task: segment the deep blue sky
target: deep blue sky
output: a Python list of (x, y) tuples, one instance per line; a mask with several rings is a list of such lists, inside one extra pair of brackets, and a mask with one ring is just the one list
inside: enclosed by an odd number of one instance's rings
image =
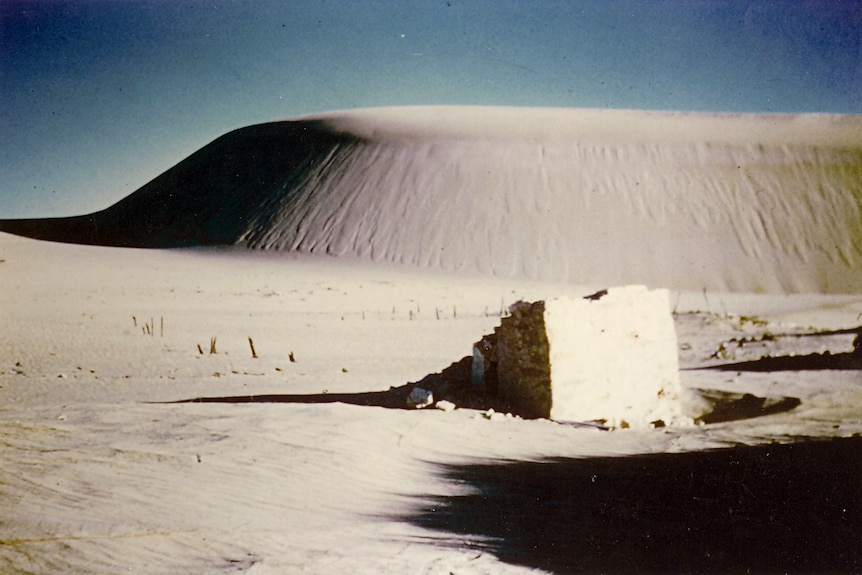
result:
[(750, 112), (819, 112), (862, 113), (862, 3), (818, 1), (592, 0), (587, 1), (427, 0), (154, 1), (25, 2), (0, 0), (0, 217), (62, 216), (93, 211), (114, 203), (221, 134), (241, 126), (325, 110), (388, 105), (431, 104), (479, 104)]

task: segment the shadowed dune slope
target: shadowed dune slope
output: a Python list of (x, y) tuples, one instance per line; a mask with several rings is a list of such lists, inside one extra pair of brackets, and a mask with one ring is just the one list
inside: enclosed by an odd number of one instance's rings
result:
[(807, 115), (722, 115), (596, 110), (465, 107), (415, 107), (338, 112), (243, 128), (221, 137), (115, 205), (91, 215), (47, 220), (0, 221), (0, 230), (48, 240), (139, 247), (236, 245), (248, 248), (339, 255), (508, 276), (590, 283), (642, 283), (673, 288), (765, 292), (862, 292), (862, 116)]
[(228, 245), (236, 243), (248, 227), (251, 215), (264, 212), (278, 200), (289, 201), (303, 174), (321, 158), (349, 138), (334, 133), (319, 122), (307, 121), (255, 125), (228, 133), (206, 146), (116, 204), (102, 211), (78, 217), (0, 221), (0, 230), (33, 238), (62, 242), (127, 247), (160, 248), (191, 246)]

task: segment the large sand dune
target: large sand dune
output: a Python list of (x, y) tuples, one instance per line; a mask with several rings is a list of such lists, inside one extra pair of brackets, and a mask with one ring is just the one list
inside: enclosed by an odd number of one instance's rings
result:
[(0, 221), (0, 230), (48, 240), (117, 246), (164, 247), (199, 245), (236, 245), (259, 249), (340, 255), (494, 274), (595, 284), (642, 283), (679, 289), (761, 292), (861, 292), (862, 279), (862, 117), (819, 115), (743, 116), (588, 110), (449, 107), (416, 107), (338, 112), (243, 128), (219, 138), (118, 203), (96, 214), (63, 219)]
[[(37, 241), (0, 235), (0, 573), (341, 573), (498, 574), (597, 572), (738, 573), (753, 571), (860, 572), (859, 464), (862, 451), (862, 381), (853, 345), (862, 315), (862, 295), (715, 293), (719, 290), (861, 291), (862, 117), (813, 116), (759, 117), (652, 114), (640, 112), (421, 107), (337, 113), (247, 128), (225, 135), (117, 204), (99, 213), (75, 218), (0, 222), (0, 229), (54, 241), (141, 247), (233, 245), (256, 250), (128, 250)], [(611, 431), (515, 417), (467, 403), (447, 412), (368, 398), (393, 397), (412, 382), (431, 382), (498, 325), (506, 307), (515, 301), (582, 296), (623, 280), (690, 289), (673, 293), (682, 386), (696, 409), (737, 396), (755, 403), (754, 415), (714, 419), (699, 425)], [(766, 409), (766, 399), (785, 404), (783, 410)]]

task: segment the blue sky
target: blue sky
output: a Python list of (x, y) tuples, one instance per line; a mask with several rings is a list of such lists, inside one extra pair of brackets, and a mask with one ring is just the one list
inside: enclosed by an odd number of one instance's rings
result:
[(114, 203), (221, 134), (237, 127), (331, 109), (412, 104), (483, 104), (529, 106), (598, 107), (737, 112), (813, 112), (862, 113), (862, 3), (829, 1), (588, 0), (584, 1), (444, 0), (137, 1), (131, 0), (69, 2), (0, 0), (0, 217), (62, 216), (95, 211)]

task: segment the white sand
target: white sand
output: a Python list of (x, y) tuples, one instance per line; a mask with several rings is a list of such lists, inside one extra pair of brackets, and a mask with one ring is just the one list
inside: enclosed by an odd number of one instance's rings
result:
[(614, 284), (641, 283), (679, 289), (780, 293), (820, 291), (841, 293), (862, 291), (862, 226), (862, 117), (818, 115), (729, 115), (654, 113), (608, 110), (572, 110), (466, 107), (419, 107), (340, 112), (306, 118), (325, 121), (332, 131), (362, 140), (334, 146), (294, 184), (292, 196), (281, 195), (275, 218), (271, 202), (250, 218), (240, 243), (257, 248), (357, 256), (455, 270), (478, 270), (503, 276)]
[[(408, 411), (335, 403), (166, 404), (161, 402), (203, 397), (372, 392), (418, 380), (470, 354), (472, 343), (498, 323), (497, 312), (517, 300), (586, 295), (628, 277), (655, 287), (690, 290), (671, 294), (683, 368), (782, 355), (848, 351), (852, 336), (795, 337), (819, 328), (844, 329), (862, 324), (862, 296), (817, 294), (860, 290), (859, 135), (855, 117), (725, 118), (626, 113), (518, 111), (495, 129), (497, 114), (459, 108), (454, 115), (420, 115), (423, 130), (402, 127), (417, 116), (410, 109), (328, 116), (325, 121), (372, 138), (329, 165), (292, 205), (269, 204), (268, 225), (251, 224), (247, 245), (313, 252), (321, 255), (252, 254), (242, 250), (152, 251), (53, 244), (0, 234), (0, 567), (2, 573), (529, 573), (476, 545), (480, 540), (430, 531), (404, 519), (430, 498), (469, 489), (441, 479), (439, 464), (509, 459), (671, 452), (862, 433), (862, 382), (858, 371), (682, 372), (682, 385), (799, 398), (803, 404), (789, 412), (735, 422), (687, 428), (605, 432), (506, 417), (484, 418), (478, 411)], [(573, 119), (557, 140), (538, 144), (562, 119)], [(516, 141), (506, 140), (524, 113), (534, 117)], [(590, 141), (567, 142), (585, 121)], [(756, 295), (785, 288), (802, 294)], [(477, 129), (488, 134), (481, 142), (467, 137)], [(218, 354), (206, 353), (214, 336)]]
[[(55, 239), (76, 235), (84, 243), (157, 247), (197, 244), (233, 244), (257, 249), (342, 256), (453, 271), (480, 272), (504, 277), (612, 285), (641, 284), (672, 289), (773, 293), (861, 293), (862, 284), (862, 116), (815, 115), (726, 115), (623, 111), (474, 107), (419, 107), (344, 111), (249, 127), (225, 135), (114, 206), (89, 217), (73, 220)], [(0, 231), (17, 231), (7, 222), (0, 221)]]
[[(52, 244), (0, 235), (0, 313), (3, 327), (0, 337), (0, 508), (0, 569), (5, 573), (177, 573), (348, 573), (526, 573), (470, 546), (450, 548), (429, 544), (437, 535), (398, 520), (430, 495), (458, 492), (437, 477), (433, 463), (506, 458), (681, 451), (738, 442), (755, 443), (801, 435), (845, 435), (862, 430), (862, 394), (858, 372), (756, 373), (684, 372), (684, 384), (801, 397), (804, 403), (792, 412), (733, 423), (676, 430), (597, 432), (540, 421), (488, 420), (469, 410), (417, 412), (339, 404), (158, 404), (154, 402), (213, 396), (375, 391), (415, 381), (470, 353), (470, 344), (499, 320), (492, 315), (517, 299), (590, 293), (591, 288), (419, 273), (410, 267), (367, 266), (338, 260), (130, 250)], [(749, 313), (760, 308), (775, 323), (791, 317), (800, 326), (848, 327), (857, 324), (862, 302), (858, 296), (797, 296), (781, 298), (690, 293), (674, 297), (678, 310), (714, 308), (718, 313)], [(764, 328), (734, 317), (694, 316), (678, 321), (683, 366), (707, 363), (721, 342), (759, 334)], [(727, 362), (773, 351), (801, 353), (848, 346), (845, 339), (788, 338), (731, 348)], [(216, 336), (218, 355), (198, 355), (197, 346)], [(140, 326), (154, 317), (156, 336), (143, 335)], [(252, 336), (259, 358), (252, 359), (247, 338)], [(767, 328), (776, 332), (792, 327), (774, 323)]]

